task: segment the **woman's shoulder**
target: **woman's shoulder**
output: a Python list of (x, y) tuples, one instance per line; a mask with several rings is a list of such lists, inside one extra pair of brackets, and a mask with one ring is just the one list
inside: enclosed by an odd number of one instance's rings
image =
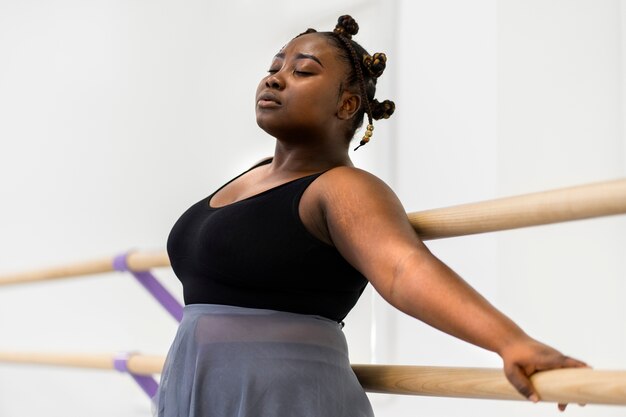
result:
[(340, 166), (328, 170), (319, 177), (319, 181), (328, 189), (334, 189), (338, 191), (345, 191), (349, 190), (358, 191), (379, 190), (377, 191), (385, 190), (391, 193), (391, 188), (381, 179), (375, 175), (365, 170), (351, 166)]
[(365, 210), (376, 210), (393, 207), (401, 207), (401, 203), (395, 193), (382, 179), (367, 171), (359, 168), (347, 166), (339, 166), (331, 169), (320, 175), (312, 185), (314, 194), (319, 205), (324, 211), (333, 210), (354, 210), (357, 206)]
[[(341, 244), (344, 234), (348, 234), (357, 229), (363, 231), (376, 230), (380, 224), (385, 224), (384, 219), (406, 219), (406, 214), (400, 202), (395, 194), (385, 182), (368, 171), (350, 166), (339, 166), (326, 171), (310, 184), (301, 199), (300, 214), (305, 225), (315, 236), (328, 243), (336, 246)], [(377, 220), (372, 224), (372, 219)]]

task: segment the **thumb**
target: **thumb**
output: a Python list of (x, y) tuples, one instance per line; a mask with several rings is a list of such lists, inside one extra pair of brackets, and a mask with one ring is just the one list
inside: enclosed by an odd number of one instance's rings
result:
[(536, 403), (540, 400), (539, 396), (535, 390), (529, 377), (523, 369), (516, 365), (512, 365), (509, 369), (505, 371), (505, 376), (506, 375), (509, 381), (516, 389), (519, 392), (525, 397), (531, 401)]

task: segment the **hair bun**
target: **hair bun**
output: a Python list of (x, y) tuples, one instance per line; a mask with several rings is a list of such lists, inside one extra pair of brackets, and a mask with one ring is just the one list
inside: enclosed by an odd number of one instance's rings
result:
[(334, 30), (334, 32), (345, 37), (349, 39), (354, 35), (358, 34), (359, 27), (356, 21), (349, 15), (343, 15), (338, 18), (337, 24)]
[(363, 65), (367, 68), (369, 72), (372, 77), (376, 78), (380, 77), (386, 68), (386, 64), (387, 58), (384, 53), (376, 53), (372, 56), (365, 54), (363, 57)]
[(373, 119), (378, 120), (383, 119), (387, 119), (394, 113), (395, 109), (395, 102), (388, 100), (384, 100), (381, 104), (378, 100), (374, 99), (370, 104), (372, 113), (371, 115)]

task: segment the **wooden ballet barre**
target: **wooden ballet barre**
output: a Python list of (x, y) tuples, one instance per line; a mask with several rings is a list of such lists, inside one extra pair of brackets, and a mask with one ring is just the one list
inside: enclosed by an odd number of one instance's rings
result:
[[(526, 400), (508, 383), (501, 369), (384, 365), (362, 365), (354, 364), (352, 368), (364, 389), (370, 392), (425, 396), (483, 399), (514, 400)], [(532, 381), (542, 400), (547, 402), (626, 405), (626, 371), (579, 369), (572, 368), (540, 372), (532, 376)], [(0, 352), (0, 362), (62, 366), (95, 369), (114, 369), (115, 354), (60, 354), (42, 353)], [(143, 355), (135, 354), (129, 356), (127, 363), (128, 371), (138, 375), (149, 375), (161, 373), (165, 357), (154, 355)]]
[[(389, 365), (353, 365), (353, 369), (365, 391), (381, 393), (463, 398), (509, 400), (527, 400), (517, 392), (505, 377), (502, 370), (489, 368), (463, 368)], [(571, 368), (540, 372), (532, 376), (531, 380), (542, 401), (562, 403), (626, 405), (626, 371), (604, 370), (600, 371), (584, 368)]]
[[(48, 268), (39, 270), (8, 274), (0, 276), (0, 285), (7, 285), (14, 284), (85, 276), (112, 272), (115, 270), (113, 263), (114, 257), (109, 257), (88, 261), (80, 262), (62, 266)], [(166, 253), (162, 251), (144, 252), (137, 251), (129, 253), (126, 259), (128, 267), (131, 271), (144, 271), (158, 267), (170, 267), (169, 259)]]
[(414, 228), (423, 240), (427, 240), (506, 230), (532, 226), (549, 224), (626, 213), (626, 179), (614, 180), (527, 194), (412, 213), (407, 214)]
[[(407, 213), (411, 224), (423, 240), (451, 237), (497, 231), (626, 213), (626, 179), (615, 180), (534, 193), (418, 212)], [(35, 271), (0, 276), (0, 285), (5, 285), (88, 275), (113, 271), (113, 257)], [(166, 252), (132, 252), (127, 259), (129, 269), (136, 271), (146, 270), (156, 267), (166, 267), (170, 265)]]
[[(114, 362), (119, 355), (107, 353), (85, 354), (59, 353), (21, 352), (0, 352), (0, 362), (11, 363), (45, 365), (82, 368), (90, 369), (115, 370)], [(164, 361), (164, 357), (159, 355), (150, 355), (130, 354), (126, 364), (128, 371), (138, 375), (150, 375), (160, 373), (163, 367)]]

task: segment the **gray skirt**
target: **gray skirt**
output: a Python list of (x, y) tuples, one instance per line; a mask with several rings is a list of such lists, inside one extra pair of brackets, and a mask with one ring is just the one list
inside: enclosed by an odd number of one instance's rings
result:
[(350, 366), (345, 338), (339, 324), (326, 318), (278, 311), (209, 304), (194, 304), (185, 307), (183, 319), (167, 356), (156, 401), (157, 416), (162, 417), (374, 417), (371, 405)]

